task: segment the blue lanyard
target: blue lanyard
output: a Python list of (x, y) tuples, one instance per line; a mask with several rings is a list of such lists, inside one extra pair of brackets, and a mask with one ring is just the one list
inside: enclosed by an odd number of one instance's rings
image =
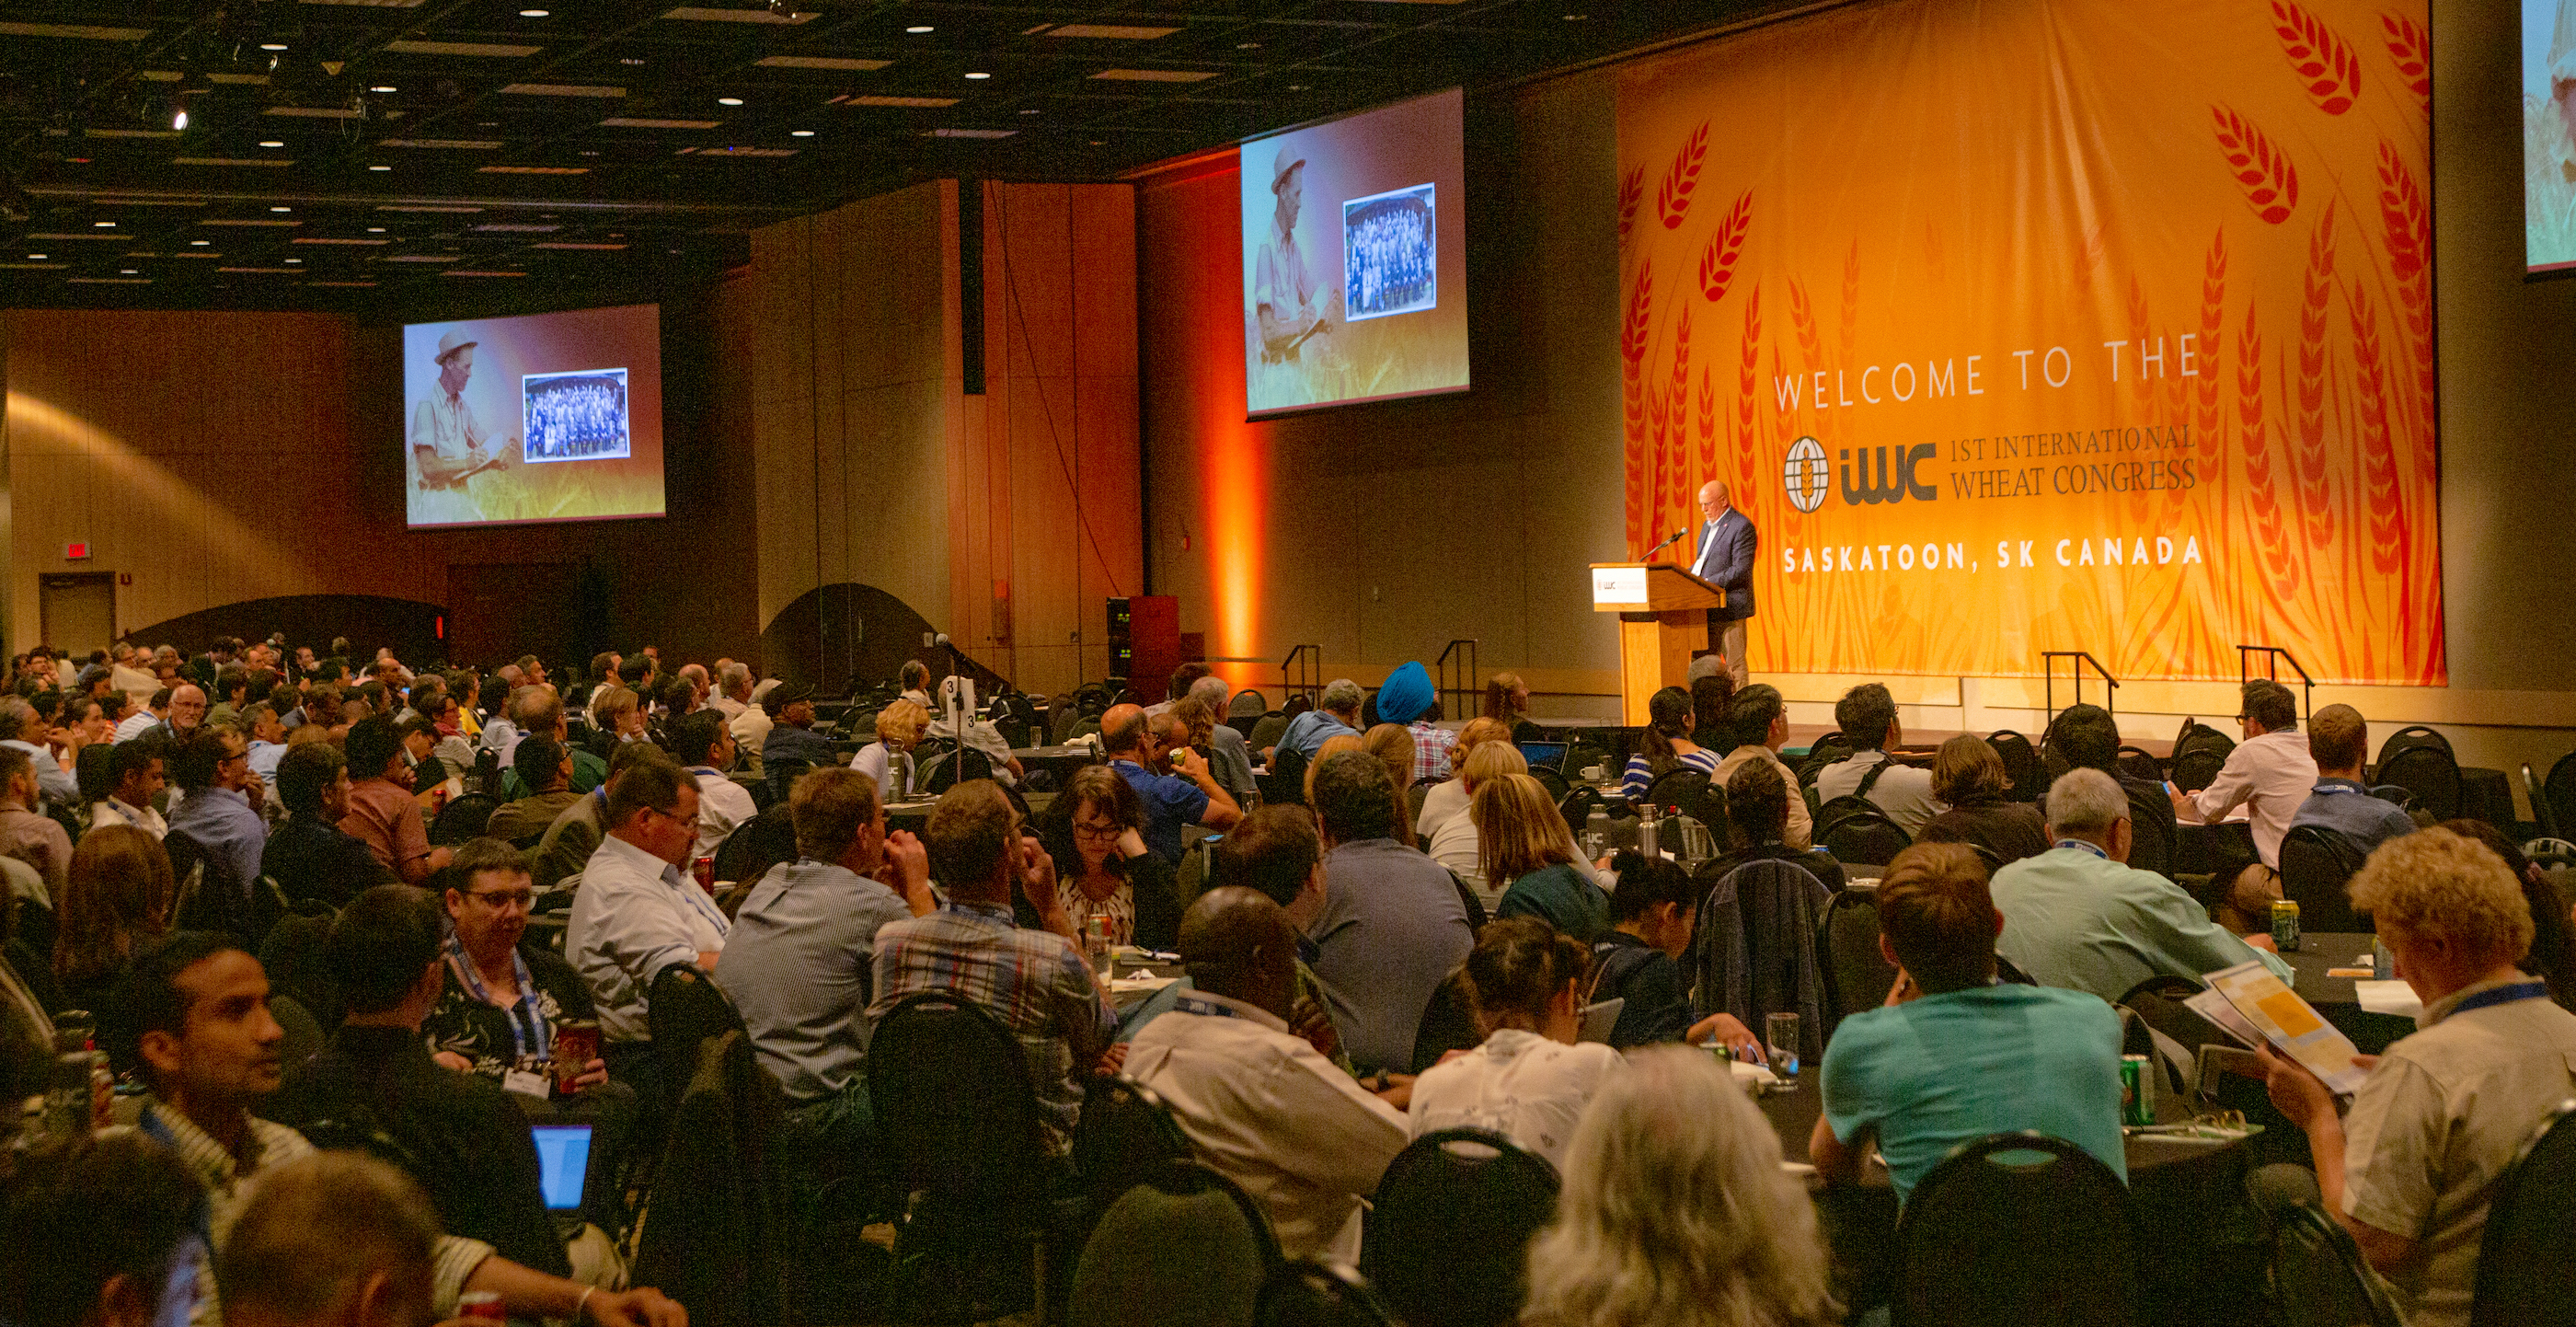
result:
[[(160, 1106), (152, 1103), (141, 1112), (138, 1125), (145, 1134), (175, 1154), (179, 1151), (176, 1135), (159, 1116)], [(211, 1234), (211, 1192), (201, 1190), (195, 1195), (192, 1206), (192, 1220), (196, 1234), (210, 1259), (215, 1247)]]
[(2546, 984), (2540, 981), (2529, 981), (2492, 988), (2462, 1000), (2450, 1012), (2455, 1015), (2478, 1009), (2498, 1006), (2530, 999), (2545, 999), (2548, 995)]
[(515, 979), (520, 991), (520, 999), (511, 1006), (499, 1006), (492, 998), (472, 960), (462, 949), (459, 938), (452, 929), (446, 939), (451, 968), (474, 998), (485, 1005), (503, 1008), (508, 1012), (516, 1051), (520, 1058), (548, 1059), (551, 1055), (551, 1033), (538, 1002), (538, 992), (522, 955), (513, 950), (512, 957)]
[(2091, 842), (2073, 838), (2065, 838), (2057, 841), (2054, 847), (2076, 849), (2090, 854), (2105, 861), (2109, 860), (2107, 850)]

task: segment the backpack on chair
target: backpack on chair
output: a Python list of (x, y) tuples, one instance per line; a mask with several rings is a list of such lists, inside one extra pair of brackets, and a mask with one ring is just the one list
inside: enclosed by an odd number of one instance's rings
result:
[(1896, 763), (1890, 756), (1865, 773), (1853, 792), (1819, 802), (1813, 810), (1812, 842), (1833, 851), (1838, 860), (1884, 866), (1884, 860), (1911, 843), (1911, 836), (1867, 796), (1879, 777)]

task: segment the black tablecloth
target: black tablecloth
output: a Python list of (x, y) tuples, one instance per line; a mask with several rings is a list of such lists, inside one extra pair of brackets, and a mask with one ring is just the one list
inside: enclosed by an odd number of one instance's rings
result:
[[(2156, 1135), (2131, 1135), (2123, 1141), (2140, 1256), (2144, 1321), (2162, 1324), (2206, 1324), (2259, 1321), (2260, 1312), (2241, 1250), (2227, 1247), (2242, 1230), (2244, 1185), (2255, 1156), (2246, 1143), (2187, 1142)], [(1866, 1308), (1885, 1300), (1892, 1271), (1897, 1204), (1884, 1168), (1871, 1165), (1860, 1184), (1821, 1186), (1814, 1190), (1820, 1225), (1831, 1249), (1835, 1294), (1846, 1306)], [(1779, 1137), (1787, 1160), (1803, 1161), (1822, 1104), (1815, 1074), (1801, 1073), (1796, 1090), (1763, 1095), (1757, 1103)], [(2159, 1120), (2176, 1121), (2187, 1116), (2186, 1105), (2167, 1092), (2158, 1096)]]
[(2363, 1054), (2381, 1054), (2391, 1042), (2416, 1030), (2412, 1018), (2368, 1012), (2360, 1007), (2354, 978), (2327, 976), (2332, 967), (2370, 967), (2373, 936), (2366, 933), (2318, 933), (2304, 934), (2300, 949), (2282, 956), (2296, 971), (2295, 991), (2349, 1037)]

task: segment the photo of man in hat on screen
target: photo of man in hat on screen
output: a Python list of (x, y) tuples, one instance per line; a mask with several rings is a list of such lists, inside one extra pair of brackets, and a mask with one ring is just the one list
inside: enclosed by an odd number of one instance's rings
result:
[(1338, 312), (1336, 282), (1319, 279), (1296, 232), (1302, 209), (1307, 163), (1293, 144), (1285, 144), (1274, 155), (1270, 191), (1276, 199), (1270, 224), (1256, 255), (1251, 301), (1260, 344), (1257, 368), (1251, 376), (1252, 409), (1263, 409), (1327, 399), (1334, 394), (1314, 381), (1315, 372), (1330, 373), (1338, 364), (1321, 338), (1333, 330)]
[(495, 441), (478, 421), (462, 395), (473, 371), (476, 340), (460, 328), (441, 336), (435, 360), (439, 368), (436, 388), (414, 409), (409, 434), (410, 470), (409, 523), (417, 525), (471, 522), (489, 519), (472, 483), (480, 475), (507, 469), (520, 461), (520, 440), (516, 435)]

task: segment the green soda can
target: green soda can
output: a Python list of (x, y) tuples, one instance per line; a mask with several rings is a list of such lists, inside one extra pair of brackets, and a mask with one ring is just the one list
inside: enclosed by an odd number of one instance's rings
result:
[(2151, 1126), (2156, 1122), (2154, 1098), (2154, 1070), (2150, 1057), (2143, 1055), (2124, 1055), (2121, 1062), (2123, 1125), (2133, 1127)]
[(2300, 947), (2300, 906), (2295, 900), (2281, 899), (2270, 903), (2270, 918), (2271, 932), (2276, 950), (2283, 953), (2296, 952)]

